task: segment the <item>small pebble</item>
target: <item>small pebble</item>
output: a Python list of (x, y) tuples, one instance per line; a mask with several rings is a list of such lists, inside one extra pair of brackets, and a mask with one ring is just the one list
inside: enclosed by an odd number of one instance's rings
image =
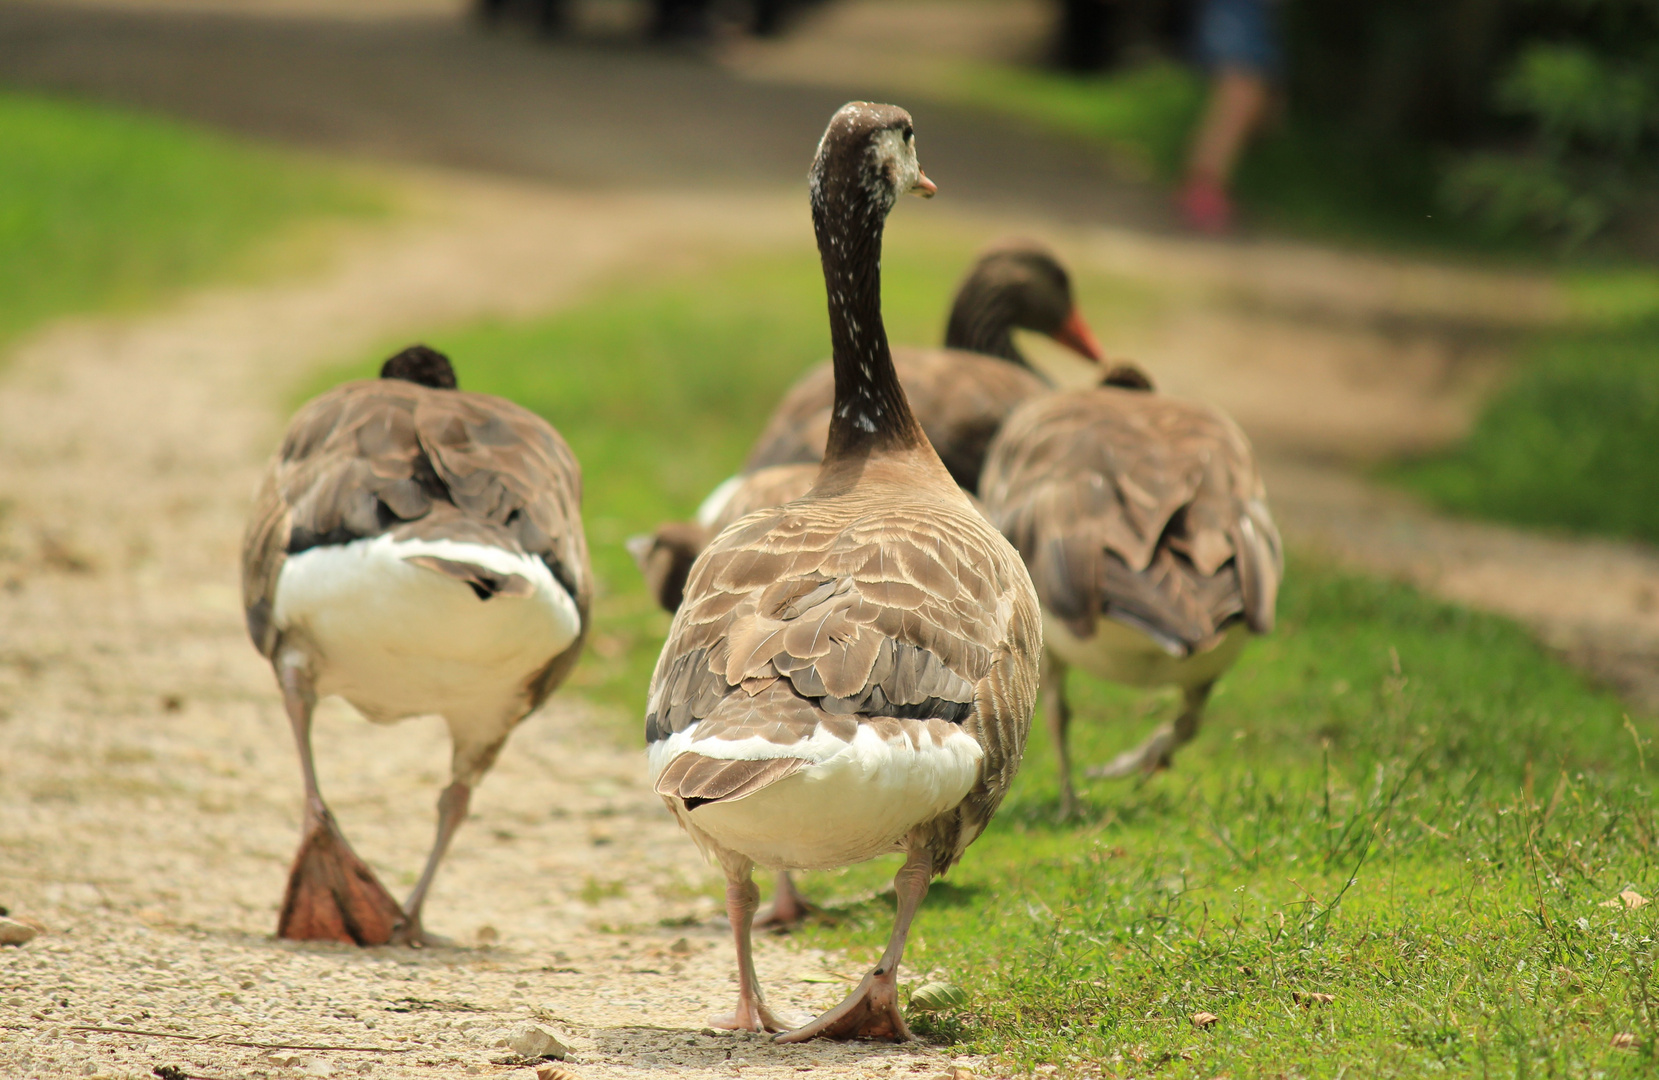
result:
[(15, 919), (0, 916), (0, 946), (20, 946), (32, 940), (38, 934), (38, 930), (33, 927)]
[(507, 1038), (509, 1048), (524, 1058), (551, 1058), (562, 1060), (568, 1056), (569, 1048), (552, 1030), (543, 1025), (534, 1023), (524, 1023), (515, 1028)]

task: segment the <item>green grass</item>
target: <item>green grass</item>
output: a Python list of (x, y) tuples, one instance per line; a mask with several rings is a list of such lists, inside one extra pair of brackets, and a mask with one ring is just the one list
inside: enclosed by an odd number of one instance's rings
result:
[[(1540, 242), (1492, 235), (1476, 224), (1442, 212), (1435, 195), (1440, 181), (1435, 156), (1425, 147), (1383, 145), (1292, 115), (1269, 126), (1245, 153), (1236, 178), (1236, 197), (1250, 220), (1293, 235), (1398, 250), (1536, 257), (1548, 251)], [(1119, 73), (1090, 76), (987, 63), (964, 64), (950, 77), (941, 78), (933, 92), (946, 100), (1003, 114), (1058, 133), (1096, 143), (1132, 175), (1173, 185), (1181, 175), (1189, 140), (1205, 105), (1206, 87), (1201, 75), (1185, 66), (1162, 61)]]
[[(1658, 886), (1651, 782), (1637, 749), (1619, 701), (1587, 686), (1507, 622), (1445, 606), (1411, 591), (1299, 560), (1291, 565), (1278, 634), (1253, 647), (1215, 700), (1202, 735), (1178, 758), (1176, 770), (1142, 785), (1095, 783), (1081, 825), (1060, 825), (1052, 749), (1039, 731), (1000, 817), (935, 891), (917, 922), (907, 963), (914, 981), (935, 970), (970, 991), (968, 1007), (928, 1023), (929, 1032), (1024, 1068), (1051, 1062), (1083, 1074), (1172, 1076), (1651, 1075), (1659, 1048), (1654, 911), (1601, 907), (1628, 886), (1650, 897)], [(1149, 706), (1164, 716), (1173, 704), (1109, 688), (1073, 674), (1078, 759), (1098, 763), (1146, 733)], [(874, 958), (890, 924), (891, 899), (878, 897), (843, 908), (844, 924), (808, 932), (809, 943), (850, 949), (849, 969)], [(807, 879), (807, 890), (826, 896), (881, 888), (891, 863)], [(1203, 1010), (1221, 1018), (1211, 1031), (1195, 1031), (1189, 1017)], [(1331, 993), (1331, 1004), (1299, 1007), (1293, 994)], [(1636, 1035), (1637, 1050), (1611, 1048), (1617, 1033)]]
[(0, 90), (0, 347), (46, 319), (77, 312), (134, 308), (213, 277), (246, 269), (250, 251), (300, 222), (321, 215), (358, 215), (381, 210), (380, 196), (320, 165), (162, 119), (105, 107)]
[(1527, 346), (1511, 379), (1485, 404), (1469, 437), (1450, 452), (1388, 468), (1384, 475), (1454, 512), (1520, 524), (1659, 542), (1659, 354), (1659, 284), (1652, 274), (1577, 278), (1569, 288), (1584, 325), (1546, 334)]
[[(1205, 729), (1171, 773), (1144, 784), (1094, 785), (1081, 824), (1059, 825), (1052, 753), (1039, 729), (1016, 787), (989, 831), (929, 897), (912, 936), (906, 980), (940, 973), (970, 990), (968, 1006), (920, 1023), (928, 1037), (996, 1057), (1013, 1070), (1053, 1063), (1076, 1075), (1143, 1076), (1651, 1075), (1659, 1037), (1653, 977), (1656, 906), (1628, 912), (1599, 906), (1627, 887), (1659, 893), (1646, 720), (1627, 730), (1622, 706), (1554, 661), (1512, 624), (1441, 605), (1411, 591), (1294, 560), (1282, 602), (1280, 632), (1252, 648), (1216, 697)], [(809, 252), (707, 264), (677, 277), (607, 286), (575, 310), (534, 321), (433, 329), (427, 340), (453, 354), (464, 387), (507, 394), (550, 417), (582, 457), (587, 483), (585, 510), (598, 578), (597, 633), (572, 688), (611, 706), (619, 738), (636, 742), (645, 688), (667, 620), (651, 608), (620, 540), (668, 515), (682, 515), (735, 466), (781, 388), (827, 350), (820, 281)], [(898, 241), (886, 258), (887, 318), (896, 340), (931, 341), (967, 249)], [(1078, 758), (1095, 763), (1138, 738), (1173, 702), (1111, 689), (1074, 673)], [(872, 961), (889, 928), (890, 899), (847, 902), (839, 924), (807, 930), (804, 942), (846, 952), (849, 973)], [(885, 860), (805, 882), (816, 896), (872, 896), (894, 869)], [(379, 353), (304, 388), (373, 372)], [(1112, 304), (1111, 281), (1079, 284), (1091, 302)], [(1197, 1032), (1187, 1018), (1202, 1009), (1221, 1017), (1213, 1030)], [(1332, 993), (1332, 1003), (1302, 1009), (1292, 993)], [(1634, 1034), (1636, 1049), (1612, 1048), (1616, 1033)]]

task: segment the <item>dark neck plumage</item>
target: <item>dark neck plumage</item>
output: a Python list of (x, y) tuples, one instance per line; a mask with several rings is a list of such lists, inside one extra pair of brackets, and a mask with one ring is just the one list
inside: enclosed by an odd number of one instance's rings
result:
[(897, 377), (881, 313), (880, 273), (881, 247), (887, 207), (861, 183), (825, 179), (814, 192), (813, 215), (827, 291), (835, 385), (834, 405), (826, 448), (826, 460), (920, 445), (925, 438), (913, 415)]
[(959, 292), (949, 317), (944, 344), (948, 348), (969, 351), (997, 357), (1024, 366), (1029, 366), (1025, 357), (1019, 352), (1012, 335), (1015, 318), (1014, 304), (1007, 291), (987, 287), (977, 280), (970, 280)]

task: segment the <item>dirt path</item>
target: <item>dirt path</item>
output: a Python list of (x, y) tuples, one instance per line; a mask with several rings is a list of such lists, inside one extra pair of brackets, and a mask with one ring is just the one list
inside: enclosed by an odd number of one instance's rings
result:
[[(582, 702), (559, 698), (522, 728), (486, 784), (428, 908), (434, 928), (463, 944), (424, 952), (285, 944), (270, 939), (300, 809), (293, 751), (269, 672), (243, 640), (235, 574), (241, 515), (282, 419), (275, 407), (291, 379), (406, 328), (451, 318), (541, 310), (571, 299), (598, 275), (717, 243), (741, 212), (746, 243), (764, 245), (798, 228), (798, 206), (761, 202), (594, 198), (452, 184), (427, 193), (444, 206), (387, 235), (357, 237), (332, 271), (298, 286), (212, 292), (150, 319), (61, 325), (18, 351), (0, 389), (0, 902), (44, 921), (52, 932), (0, 956), (0, 1076), (145, 1076), (160, 1063), (216, 1077), (497, 1075), (515, 1071), (492, 1063), (509, 1028), (533, 1016), (553, 1019), (573, 1037), (583, 1077), (786, 1075), (808, 1060), (846, 1075), (937, 1075), (948, 1062), (937, 1050), (826, 1046), (798, 1051), (701, 1031), (707, 1017), (727, 1007), (730, 950), (699, 887), (709, 872), (643, 784), (639, 753), (592, 731)], [(448, 749), (437, 724), (410, 723), (393, 735), (343, 715), (325, 711), (317, 732), (324, 787), (360, 850), (406, 890), (427, 846)], [(819, 1010), (843, 991), (817, 957), (763, 941), (760, 968), (776, 1003), (799, 1013)], [(388, 1048), (369, 1052), (273, 1050), (71, 1030), (82, 1025), (275, 1043)]]

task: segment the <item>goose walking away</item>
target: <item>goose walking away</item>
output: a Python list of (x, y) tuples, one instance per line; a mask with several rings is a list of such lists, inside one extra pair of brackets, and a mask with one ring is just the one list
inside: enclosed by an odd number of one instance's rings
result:
[(720, 533), (696, 561), (652, 680), (645, 721), (651, 776), (656, 791), (703, 851), (723, 866), (738, 969), (738, 1008), (715, 1023), (734, 1029), (780, 1031), (787, 1026), (766, 1006), (751, 958), (751, 924), (759, 901), (752, 868), (813, 869), (846, 865), (898, 850), (906, 858), (895, 879), (898, 909), (889, 945), (875, 968), (837, 1008), (780, 1038), (910, 1038), (898, 1006), (897, 973), (909, 927), (934, 875), (946, 871), (986, 826), (1017, 770), (1034, 706), (1042, 631), (1036, 597), (1018, 554), (967, 500), (918, 426), (896, 376), (880, 313), (880, 249), (885, 219), (900, 194), (935, 190), (917, 164), (910, 116), (894, 106), (851, 103), (836, 113), (823, 137), (811, 172), (811, 207), (828, 294), (836, 393), (824, 462), (810, 492), (793, 502), (749, 515)]
[(1113, 370), (1103, 385), (1033, 398), (1016, 409), (989, 448), (981, 497), (987, 513), (1025, 558), (1041, 601), (1045, 644), (1042, 682), (1045, 717), (1057, 750), (1062, 780), (1062, 814), (1076, 810), (1068, 746), (1070, 715), (1065, 680), (1072, 665), (1111, 682), (1146, 688), (1174, 685), (1181, 689), (1184, 703), (1176, 720), (1157, 729), (1142, 745), (1089, 772), (1092, 777), (1120, 777), (1167, 768), (1176, 749), (1195, 737), (1214, 682), (1234, 664), (1248, 636), (1272, 631), (1283, 552), (1250, 444), (1241, 430), (1219, 410), (1162, 396), (1139, 370), (1126, 365)]
[[(421, 911), (439, 865), (467, 811), (472, 791), (493, 764), (510, 732), (562, 682), (575, 663), (588, 628), (592, 580), (580, 517), (580, 467), (562, 438), (540, 417), (499, 397), (460, 391), (447, 357), (416, 345), (387, 360), (378, 379), (347, 383), (311, 401), (296, 414), (267, 470), (245, 537), (242, 568), (246, 620), (254, 644), (273, 665), (297, 744), (305, 788), (303, 838), (291, 870), (277, 933), (284, 938), (426, 945)], [(313, 706), (327, 695), (338, 695), (376, 724), (436, 713), (446, 720), (453, 743), (451, 782), (439, 797), (436, 839), (414, 891), (401, 908), (350, 848), (318, 788), (310, 737)]]
[[(1073, 299), (1069, 273), (1049, 249), (1033, 241), (1009, 239), (984, 252), (959, 285), (947, 323), (944, 349), (904, 349), (893, 354), (899, 381), (923, 430), (965, 492), (975, 492), (988, 443), (1007, 415), (1019, 402), (1049, 389), (1049, 383), (1031, 367), (1014, 340), (1014, 329), (1027, 329), (1050, 336), (1096, 364), (1103, 355)], [(632, 537), (626, 543), (653, 596), (671, 614), (679, 607), (688, 570), (704, 546), (726, 526), (757, 509), (778, 505), (804, 494), (815, 481), (827, 439), (834, 398), (833, 364), (816, 366), (796, 382), (775, 411), (742, 472), (721, 483), (704, 501), (694, 522), (664, 522), (653, 533)], [(783, 930), (801, 924), (814, 910), (787, 872), (780, 874), (773, 902), (757, 916), (755, 926)]]

